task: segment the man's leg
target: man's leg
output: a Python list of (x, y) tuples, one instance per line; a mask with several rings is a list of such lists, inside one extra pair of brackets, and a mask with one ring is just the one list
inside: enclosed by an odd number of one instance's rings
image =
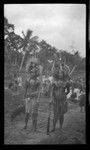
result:
[(24, 129), (28, 128), (27, 127), (28, 122), (29, 118), (30, 108), (30, 99), (28, 97), (25, 102), (26, 115), (25, 118), (25, 124)]
[(60, 114), (59, 121), (60, 125), (60, 129), (62, 129), (63, 124), (64, 120), (64, 114), (62, 114), (61, 116)]
[(39, 103), (35, 102), (34, 106), (32, 107), (34, 107), (33, 110), (32, 119), (34, 130), (35, 131), (36, 131), (37, 125), (37, 121), (38, 113)]
[(53, 127), (52, 131), (55, 131), (56, 125), (58, 118), (58, 114), (57, 109), (55, 104), (54, 109), (54, 114), (53, 123)]
[(56, 127), (56, 125), (58, 118), (57, 116), (54, 116), (53, 123), (53, 127), (52, 132), (55, 131)]
[(86, 105), (84, 105), (84, 112), (86, 112)]
[(37, 126), (37, 114), (35, 114), (35, 127), (34, 128), (36, 132)]
[(28, 122), (29, 118), (29, 113), (26, 113), (25, 120), (25, 124), (24, 129), (28, 128), (27, 127)]
[(32, 114), (32, 118), (33, 128), (35, 132), (37, 128), (37, 114), (35, 113)]
[(80, 110), (82, 113), (83, 109), (83, 106), (80, 106)]

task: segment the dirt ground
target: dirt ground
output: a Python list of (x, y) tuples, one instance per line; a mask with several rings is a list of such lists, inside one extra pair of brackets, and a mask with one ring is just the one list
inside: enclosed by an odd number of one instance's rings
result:
[[(39, 109), (38, 120), (38, 124), (37, 131), (35, 132), (33, 132), (32, 127), (32, 122), (30, 118), (29, 120), (27, 130), (23, 129), (24, 125), (24, 117), (25, 117), (22, 113), (22, 115), (17, 117), (14, 122), (10, 122), (10, 120), (8, 114), (5, 116), (4, 137), (4, 143), (7, 144), (85, 144), (85, 113), (83, 109), (83, 112), (80, 112), (80, 109), (77, 104), (69, 104), (68, 107), (68, 111), (65, 115), (64, 123), (63, 125), (63, 129), (61, 130), (59, 130), (59, 123), (57, 123), (57, 127), (55, 132), (51, 132), (50, 135), (47, 135), (46, 132), (47, 123), (48, 113), (48, 99), (45, 99), (41, 100)], [(50, 129), (51, 131), (52, 127), (53, 111), (51, 115)]]

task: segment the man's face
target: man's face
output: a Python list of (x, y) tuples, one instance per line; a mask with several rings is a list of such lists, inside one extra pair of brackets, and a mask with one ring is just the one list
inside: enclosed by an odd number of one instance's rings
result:
[(33, 65), (33, 62), (31, 62), (31, 65)]
[(61, 63), (63, 67), (65, 65), (63, 61)]
[(58, 57), (55, 53), (54, 55), (54, 58), (57, 62), (58, 58)]

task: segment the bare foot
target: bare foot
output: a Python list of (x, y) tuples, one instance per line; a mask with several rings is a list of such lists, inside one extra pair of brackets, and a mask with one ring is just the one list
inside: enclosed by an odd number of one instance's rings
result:
[(23, 129), (27, 129), (27, 127), (25, 125)]
[(50, 132), (49, 131), (45, 134), (49, 135)]
[(55, 130), (56, 129), (52, 129), (51, 132), (54, 132)]

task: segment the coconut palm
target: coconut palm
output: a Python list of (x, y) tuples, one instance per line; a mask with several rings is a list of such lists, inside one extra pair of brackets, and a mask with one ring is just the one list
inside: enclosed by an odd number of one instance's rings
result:
[(38, 37), (36, 36), (32, 37), (32, 32), (34, 31), (28, 30), (26, 36), (25, 36), (24, 32), (22, 32), (24, 37), (23, 51), (23, 57), (21, 62), (20, 69), (21, 70), (26, 56), (26, 61), (27, 59), (26, 55), (27, 57), (29, 55), (30, 57), (30, 53), (33, 53), (34, 56), (36, 51), (38, 48), (38, 44), (39, 46), (38, 41)]

